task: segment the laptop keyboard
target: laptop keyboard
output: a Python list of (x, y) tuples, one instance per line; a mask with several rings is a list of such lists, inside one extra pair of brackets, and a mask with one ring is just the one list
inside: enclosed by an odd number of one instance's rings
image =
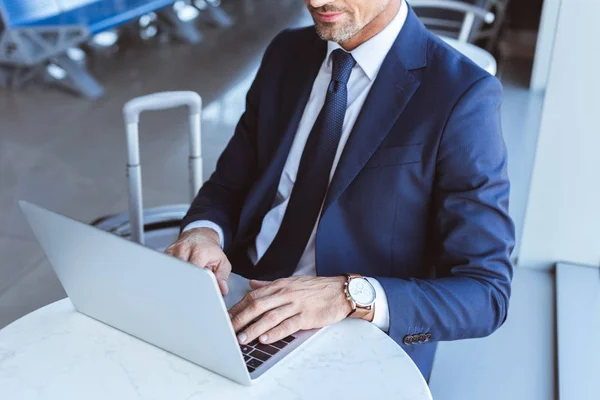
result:
[(249, 372), (251, 373), (289, 344), (297, 338), (291, 334), (290, 336), (271, 344), (263, 344), (256, 340), (246, 345), (240, 346), (242, 352)]

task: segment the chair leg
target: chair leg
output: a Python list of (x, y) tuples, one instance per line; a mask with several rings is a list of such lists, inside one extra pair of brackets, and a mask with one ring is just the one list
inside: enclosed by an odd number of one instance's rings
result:
[(72, 90), (90, 99), (96, 99), (100, 97), (104, 94), (104, 89), (102, 86), (87, 70), (84, 65), (74, 61), (65, 54), (53, 58), (53, 63), (64, 70), (67, 74), (60, 80), (46, 74), (46, 79), (51, 82)]
[(39, 76), (43, 70), (43, 66), (39, 65), (32, 67), (3, 66), (0, 66), (0, 87), (3, 87), (15, 89), (19, 89)]
[(177, 38), (190, 44), (198, 44), (202, 39), (202, 35), (195, 25), (193, 21), (183, 21), (179, 19), (175, 11), (171, 8), (167, 8), (159, 13), (159, 17), (163, 23), (164, 22), (163, 26), (169, 33)]
[(496, 7), (495, 11), (496, 19), (492, 28), (485, 50), (491, 53), (495, 51), (506, 18), (506, 11), (509, 1), (498, 1), (494, 3)]
[(220, 6), (214, 5), (214, 1), (206, 0), (207, 6), (208, 6), (206, 11), (210, 20), (214, 23), (221, 28), (229, 28), (233, 26), (233, 20)]

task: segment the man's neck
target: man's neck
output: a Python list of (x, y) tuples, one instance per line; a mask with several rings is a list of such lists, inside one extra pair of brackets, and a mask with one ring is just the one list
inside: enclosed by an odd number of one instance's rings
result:
[(399, 11), (403, 0), (391, 0), (386, 9), (368, 24), (356, 35), (347, 41), (340, 43), (340, 46), (347, 51), (351, 51), (378, 34), (395, 18)]

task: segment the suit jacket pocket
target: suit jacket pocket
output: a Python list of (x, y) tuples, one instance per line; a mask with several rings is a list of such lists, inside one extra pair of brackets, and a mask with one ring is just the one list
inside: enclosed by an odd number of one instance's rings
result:
[(390, 166), (414, 163), (420, 162), (422, 158), (423, 144), (416, 144), (414, 145), (409, 145), (381, 148), (376, 151), (364, 167), (368, 168)]

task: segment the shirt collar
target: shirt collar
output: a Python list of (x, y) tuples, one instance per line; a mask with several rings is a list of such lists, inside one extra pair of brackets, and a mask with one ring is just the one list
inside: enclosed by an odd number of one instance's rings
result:
[[(402, 0), (400, 9), (394, 18), (383, 30), (373, 37), (350, 52), (357, 63), (371, 81), (375, 79), (386, 57), (403, 27), (408, 15), (408, 6), (404, 0)], [(337, 42), (328, 41), (327, 62), (328, 69), (332, 69), (332, 61), (331, 54), (334, 50), (342, 48)]]

